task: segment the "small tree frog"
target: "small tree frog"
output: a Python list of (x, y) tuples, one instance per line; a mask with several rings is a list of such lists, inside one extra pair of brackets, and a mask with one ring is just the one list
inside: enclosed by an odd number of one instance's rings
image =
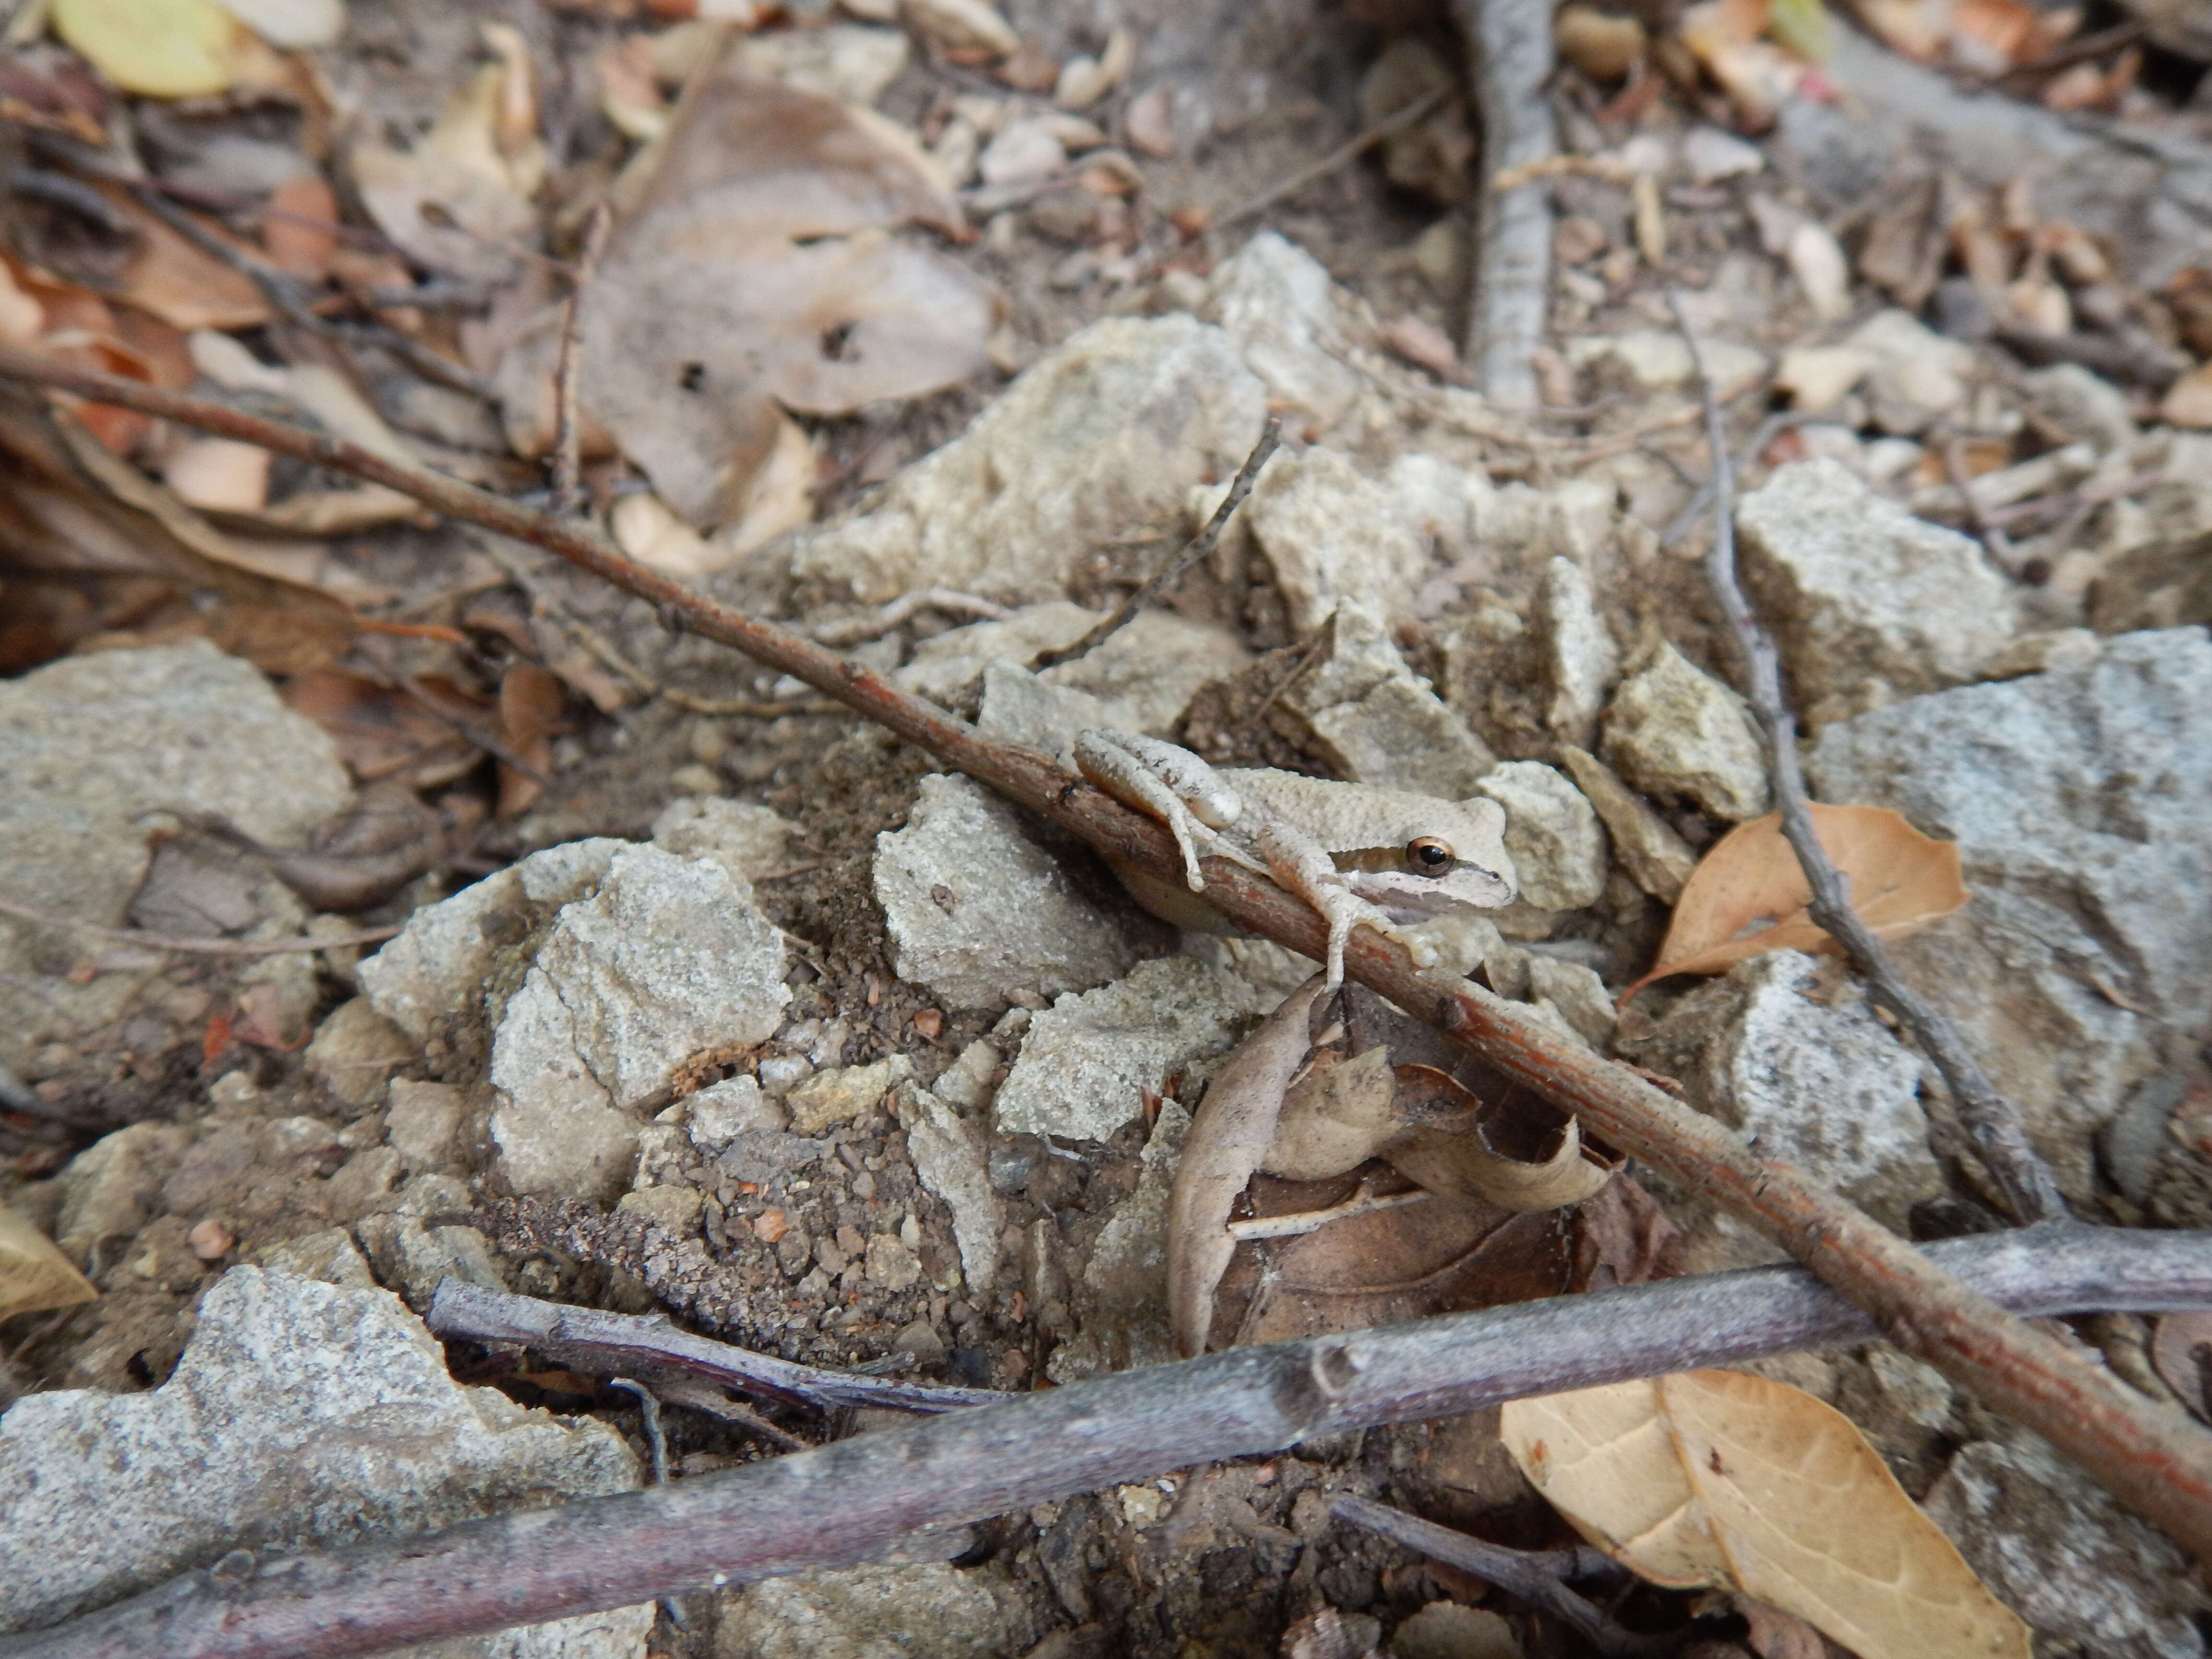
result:
[(1227, 930), (1220, 913), (1194, 896), (1206, 888), (1198, 861), (1201, 847), (1269, 876), (1322, 913), (1329, 924), (1325, 989), (1332, 993), (1341, 981), (1344, 951), (1352, 927), (1363, 923), (1405, 945), (1423, 966), (1436, 960), (1431, 942), (1405, 931), (1405, 926), (1458, 911), (1496, 908), (1513, 901), (1516, 878), (1504, 842), (1504, 809), (1486, 798), (1453, 803), (1401, 790), (1316, 779), (1274, 769), (1216, 769), (1194, 752), (1164, 741), (1115, 730), (1091, 729), (1078, 735), (1073, 755), (1084, 776), (1119, 800), (1161, 821), (1174, 836), (1185, 863), (1188, 894), (1144, 872), (1115, 865), (1116, 873), (1146, 908), (1177, 925), (1216, 932)]

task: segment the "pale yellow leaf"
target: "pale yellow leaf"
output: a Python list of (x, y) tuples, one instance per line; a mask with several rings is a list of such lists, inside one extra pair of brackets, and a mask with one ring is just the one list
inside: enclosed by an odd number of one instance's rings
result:
[(1532, 1482), (1584, 1534), (1654, 1583), (1728, 1588), (1806, 1620), (1864, 1659), (2027, 1659), (2028, 1628), (1984, 1588), (1948, 1540), (1905, 1496), (1878, 1455), (1843, 1414), (1803, 1392), (1741, 1372), (1702, 1370), (1508, 1404), (1500, 1425), (1504, 1444)]
[(22, 1313), (68, 1307), (94, 1299), (98, 1291), (42, 1232), (24, 1217), (0, 1203), (0, 1323)]
[[(1838, 947), (1807, 913), (1811, 891), (1775, 812), (1736, 828), (1713, 847), (1695, 868), (1677, 901), (1674, 915), (1654, 968), (1629, 988), (1628, 995), (1657, 978), (1677, 973), (1716, 974), (1752, 957), (1778, 949), (1832, 952)], [(1956, 845), (1924, 836), (1900, 815), (1884, 807), (1813, 805), (1809, 809), (1819, 841), (1847, 882), (1853, 909), (1880, 939), (1902, 938), (1959, 909), (1966, 901)]]
[(237, 73), (240, 39), (249, 33), (230, 13), (210, 0), (52, 0), (52, 16), (57, 33), (121, 91), (167, 98), (212, 95), (229, 88)]

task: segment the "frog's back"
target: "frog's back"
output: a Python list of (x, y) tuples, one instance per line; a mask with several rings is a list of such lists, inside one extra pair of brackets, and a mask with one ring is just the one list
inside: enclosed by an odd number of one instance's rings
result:
[(1504, 815), (1496, 804), (1485, 799), (1455, 803), (1417, 793), (1365, 785), (1352, 785), (1277, 770), (1231, 769), (1221, 774), (1248, 803), (1304, 828), (1333, 854), (1401, 847), (1417, 839), (1431, 836), (1449, 842), (1459, 857), (1490, 869), (1510, 868), (1503, 845)]

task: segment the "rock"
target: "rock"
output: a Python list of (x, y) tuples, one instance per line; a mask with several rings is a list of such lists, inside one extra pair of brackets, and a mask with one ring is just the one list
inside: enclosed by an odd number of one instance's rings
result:
[[(1619, 336), (1580, 335), (1565, 342), (1568, 363), (1578, 372), (1595, 366), (1621, 374), (1638, 392), (1656, 392), (1695, 386), (1697, 369), (1687, 346), (1677, 331), (1636, 331)], [(1706, 366), (1717, 386), (1723, 390), (1765, 370), (1769, 361), (1762, 352), (1731, 340), (1708, 338), (1700, 343)]]
[[(119, 926), (151, 863), (154, 845), (177, 818), (222, 820), (266, 846), (292, 847), (349, 802), (353, 790), (330, 736), (283, 705), (260, 672), (201, 641), (173, 646), (107, 651), (62, 659), (0, 685), (0, 898), (74, 920)], [(0, 1041), (0, 1063), (22, 1074), (31, 1056), (52, 1037), (70, 1038), (117, 1018), (144, 987), (141, 972), (102, 973), (86, 984), (63, 979), (83, 939), (0, 916), (0, 974), (16, 989)], [(304, 915), (284, 895), (286, 915), (264, 914), (264, 928), (293, 933)], [(313, 964), (294, 960), (280, 971), (313, 981)]]
[(637, 845), (616, 853), (595, 892), (562, 907), (501, 1017), (491, 1049), (490, 1078), (501, 1097), (489, 1124), (503, 1173), (515, 1191), (608, 1200), (629, 1186), (637, 1119), (666, 1103), (677, 1069), (708, 1048), (756, 1044), (773, 1034), (787, 999), (781, 935), (720, 864), (679, 858), (659, 848)]
[[(394, 1297), (240, 1266), (225, 1273), (202, 1298), (196, 1329), (172, 1377), (157, 1390), (118, 1396), (82, 1389), (27, 1395), (0, 1420), (0, 1551), (17, 1566), (0, 1579), (0, 1631), (39, 1627), (117, 1601), (233, 1551), (337, 1547), (394, 1538), (562, 1499), (635, 1489), (637, 1461), (612, 1428), (519, 1407), (495, 1390), (454, 1384), (441, 1347)], [(642, 1659), (654, 1609), (648, 1604), (440, 1646), (441, 1654), (573, 1659)]]
[(1670, 905), (1679, 896), (1696, 863), (1696, 855), (1680, 836), (1610, 769), (1584, 750), (1570, 744), (1561, 745), (1559, 753), (1576, 784), (1604, 823), (1621, 866), (1641, 889)]
[(723, 1152), (744, 1135), (754, 1131), (780, 1132), (789, 1128), (789, 1113), (781, 1103), (764, 1097), (755, 1077), (741, 1073), (717, 1082), (685, 1097), (682, 1120), (691, 1144), (711, 1156)]
[(1577, 910), (1595, 902), (1604, 889), (1609, 866), (1605, 832), (1588, 799), (1554, 769), (1537, 762), (1515, 762), (1498, 766), (1475, 783), (1474, 793), (1498, 802), (1506, 811), (1505, 842), (1516, 873), (1519, 901), (1540, 910)]
[(369, 1109), (383, 1100), (392, 1075), (415, 1058), (414, 1048), (405, 1034), (378, 1015), (366, 998), (356, 997), (341, 1005), (321, 1023), (302, 1058), (307, 1070), (329, 1096), (351, 1115)]
[(53, 1233), (57, 1244), (78, 1267), (94, 1268), (102, 1248), (129, 1239), (161, 1212), (161, 1191), (193, 1138), (192, 1130), (179, 1125), (141, 1121), (107, 1135), (70, 1160), (55, 1179), (62, 1197)]
[(1506, 547), (1516, 550), (1518, 562), (1532, 566), (1538, 560), (1565, 556), (1586, 570), (1612, 551), (1620, 524), (1618, 488), (1606, 477), (1578, 477), (1542, 489), (1518, 482), (1474, 497), (1469, 544), (1482, 547)]
[(1018, 52), (1021, 42), (1012, 28), (987, 0), (901, 0), (902, 15), (923, 33), (951, 47), (980, 50), (1004, 57)]
[(1466, 546), (1480, 507), (1492, 493), (1486, 480), (1424, 455), (1402, 455), (1382, 477), (1370, 477), (1341, 451), (1320, 447), (1270, 462), (1242, 512), (1248, 534), (1269, 566), (1284, 603), (1286, 629), (1294, 638), (1311, 634), (1343, 602), (1353, 599), (1391, 617), (1413, 617), (1421, 590), (1439, 563), (1439, 548)]
[(790, 863), (787, 839), (797, 827), (764, 806), (709, 795), (680, 798), (665, 807), (652, 825), (652, 843), (683, 858), (702, 860), (721, 866), (733, 878), (745, 885), (785, 871)]
[(2212, 535), (2197, 535), (2178, 539), (2159, 539), (2130, 550), (2105, 566), (2091, 590), (2091, 617), (2098, 632), (2110, 634), (2212, 623)]
[(1222, 332), (1182, 313), (1152, 319), (1110, 318), (1083, 329), (1030, 368), (954, 441), (900, 471), (866, 514), (788, 538), (792, 574), (800, 583), (875, 604), (921, 586), (945, 586), (1013, 603), (1056, 598), (1096, 548), (1137, 526), (1175, 521), (1192, 486), (1235, 472), (1260, 432), (1266, 393)]
[(1165, 1100), (1141, 1154), (1137, 1187), (1114, 1209), (1083, 1265), (1080, 1331), (1054, 1351), (1046, 1368), (1053, 1381), (1062, 1385), (1121, 1370), (1171, 1362), (1180, 1358), (1169, 1322), (1167, 1299), (1168, 1206), (1191, 1120), (1191, 1112), (1176, 1100)]
[(1523, 1650), (1509, 1622), (1498, 1613), (1442, 1600), (1428, 1603), (1400, 1624), (1391, 1636), (1389, 1650), (1394, 1659), (1519, 1659)]
[(1971, 686), (1901, 702), (1825, 731), (1808, 757), (1817, 797), (1893, 807), (1925, 833), (1956, 841), (1973, 903), (1940, 927), (1891, 945), (1906, 977), (1953, 1018), (2076, 1203), (2091, 1201), (2090, 1138), (2137, 1082), (2164, 1068), (2159, 1048), (2212, 1024), (2212, 911), (2179, 898), (2212, 890), (2212, 643), (2201, 629), (2185, 629), (2112, 638), (2095, 661), (1999, 684)]
[(1595, 970), (1581, 963), (1558, 960), (1537, 951), (1530, 951), (1527, 959), (1528, 1001), (1555, 1014), (1587, 1042), (1603, 1052), (1610, 1047), (1617, 1023), (1613, 998)]
[(1776, 387), (1789, 395), (1793, 409), (1809, 414), (1824, 413), (1836, 407), (1877, 364), (1873, 354), (1846, 346), (1794, 347), (1783, 354), (1776, 375)]
[(801, 1573), (765, 1580), (727, 1598), (722, 1605), (714, 1647), (720, 1659), (909, 1659), (925, 1650), (931, 1659), (994, 1659), (1016, 1649), (1013, 1626), (982, 1573), (934, 1562)]
[(2097, 635), (2086, 629), (2064, 629), (2031, 633), (2014, 639), (1984, 663), (1980, 678), (1985, 680), (2013, 679), (2061, 668), (2081, 666), (2094, 661), (2103, 647)]
[(1683, 141), (1681, 157), (1692, 179), (1700, 185), (1765, 171), (1766, 157), (1759, 149), (1731, 133), (1712, 125), (1698, 125)]
[(1926, 328), (1908, 312), (1893, 307), (1876, 313), (1854, 331), (1844, 343), (1874, 360), (1865, 385), (1875, 425), (1897, 436), (1917, 434), (1964, 401), (1976, 361), (1972, 347)]
[(896, 1054), (872, 1064), (833, 1069), (819, 1073), (793, 1087), (784, 1097), (794, 1133), (811, 1137), (873, 1109), (893, 1088), (912, 1074), (912, 1063), (902, 1054)]
[(1620, 652), (1596, 608), (1588, 574), (1571, 559), (1556, 556), (1547, 562), (1532, 623), (1550, 693), (1544, 720), (1554, 736), (1565, 742), (1586, 746), (1595, 739), (1598, 717), (1620, 672)]
[(1646, 664), (1621, 684), (1605, 715), (1601, 752), (1606, 762), (1632, 786), (1650, 793), (1686, 798), (1712, 815), (1736, 823), (1756, 817), (1768, 809), (1769, 791), (1764, 752), (1748, 708), (1733, 690), (1692, 665), (1671, 644), (1662, 644)]
[(873, 889), (886, 916), (900, 978), (926, 985), (953, 1006), (1002, 1006), (1017, 993), (1055, 994), (1097, 985), (1125, 972), (1134, 953), (1120, 924), (1079, 893), (1061, 866), (1024, 835), (1012, 808), (980, 785), (961, 775), (926, 776), (906, 828), (878, 836)]
[(1246, 367), (1264, 384), (1269, 401), (1307, 412), (1313, 424), (1325, 430), (1348, 413), (1364, 389), (1363, 378), (1345, 358), (1352, 342), (1364, 343), (1369, 331), (1350, 311), (1326, 269), (1307, 252), (1273, 231), (1255, 234), (1216, 270), (1201, 314), (1220, 326)]
[(484, 994), (506, 940), (536, 936), (560, 907), (591, 893), (605, 876), (616, 854), (629, 843), (597, 837), (549, 848), (411, 915), (403, 933), (360, 964), (358, 975), (371, 1006), (419, 1045), (473, 1027), (483, 1018)]
[(262, 1251), (256, 1265), (273, 1273), (320, 1281), (351, 1290), (374, 1291), (379, 1287), (367, 1260), (362, 1256), (350, 1232), (343, 1228), (331, 1228), (276, 1243)]
[(700, 1234), (706, 1196), (697, 1187), (678, 1185), (652, 1185), (633, 1190), (618, 1200), (616, 1207), (617, 1213), (641, 1215), (676, 1239), (695, 1238)]
[[(1158, 735), (1169, 734), (1199, 686), (1242, 668), (1250, 657), (1241, 640), (1226, 629), (1158, 611), (1146, 611), (1081, 659), (1028, 676), (1037, 685), (1031, 696), (1054, 709), (1047, 724), (1064, 720), (1066, 708), (1095, 709), (1105, 724)], [(1018, 676), (1041, 652), (1073, 644), (1104, 616), (1062, 600), (1024, 608), (1007, 618), (953, 629), (918, 644), (909, 662), (891, 674), (895, 684), (946, 706), (958, 706), (984, 684), (994, 663)], [(1023, 687), (1001, 687), (1000, 709), (1011, 733), (1035, 717), (1011, 712), (1022, 707)]]
[(994, 1126), (1000, 1134), (1041, 1133), (1079, 1140), (1105, 1140), (1142, 1113), (1145, 1096), (1164, 1094), (1170, 1078), (1196, 1060), (1224, 1052), (1243, 1024), (1273, 1006), (1236, 972), (1180, 957), (1140, 962), (1125, 979), (1085, 994), (1065, 995), (1032, 1017), (1021, 1051), (994, 1102)]
[(362, 1218), (355, 1230), (383, 1283), (399, 1292), (412, 1308), (427, 1312), (440, 1285), (449, 1278), (483, 1288), (504, 1291), (510, 1288), (506, 1274), (483, 1232), (473, 1226), (457, 1224), (434, 1224), (428, 1218), (466, 1213), (475, 1203), (466, 1187), (449, 1176), (428, 1175), (409, 1181), (392, 1208)]
[(1831, 459), (1785, 465), (1736, 508), (1743, 575), (1780, 647), (1801, 708), (1818, 725), (1904, 696), (1965, 682), (2009, 641), (2018, 623), (2012, 592), (1969, 538), (1910, 516)]
[(1034, 184), (1059, 173), (1067, 166), (1067, 154), (1054, 133), (1049, 118), (1034, 117), (1012, 120), (1001, 128), (983, 149), (977, 168), (984, 185), (998, 186)]
[[(950, 1209), (967, 1290), (978, 1297), (989, 1291), (996, 1279), (1003, 1208), (989, 1182), (988, 1136), (982, 1122), (969, 1119), (946, 1099), (931, 1091), (912, 1086), (902, 1094), (899, 1117), (906, 1133), (908, 1152), (921, 1185), (943, 1200)], [(969, 1048), (991, 1052), (988, 1044), (977, 1043)]]
[(1976, 1441), (1961, 1448), (1922, 1505), (1990, 1589), (2044, 1635), (2069, 1641), (2101, 1659), (2201, 1659), (2207, 1648), (2193, 1617), (2204, 1605), (2185, 1558), (2154, 1528), (2124, 1510), (2108, 1493), (2027, 1431), (2008, 1428), (2003, 1439)]
[(1315, 752), (1344, 781), (1395, 788), (1453, 800), (1465, 799), (1495, 763), (1495, 757), (1423, 680), (1411, 672), (1377, 612), (1363, 602), (1346, 600), (1327, 620), (1314, 661), (1279, 688), (1269, 712), (1287, 714), (1285, 736)]
[(994, 738), (1050, 755), (1072, 769), (1071, 750), (1075, 737), (1085, 729), (1117, 726), (1103, 702), (1086, 693), (1049, 683), (1012, 662), (998, 659), (984, 668), (982, 698), (975, 722), (978, 731)]
[(921, 1279), (921, 1267), (915, 1250), (896, 1234), (878, 1233), (869, 1237), (865, 1249), (865, 1273), (870, 1283), (895, 1292), (908, 1290)]
[(2060, 362), (2022, 376), (2023, 414), (2058, 444), (2086, 440), (2100, 452), (2130, 451), (2139, 434), (2127, 394), (2083, 366)]
[(465, 1103), (460, 1090), (442, 1083), (402, 1079), (392, 1084), (386, 1109), (386, 1137), (388, 1146), (400, 1154), (410, 1171), (438, 1170), (454, 1161), (457, 1151), (455, 1140)]
[(1891, 1227), (1902, 1230), (1911, 1203), (1944, 1190), (1942, 1175), (1929, 1147), (1927, 1116), (1919, 1099), (1920, 1063), (1877, 1021), (1854, 989), (1822, 996), (1819, 964), (1798, 951), (1777, 951), (1741, 963), (1724, 976), (1687, 994), (1650, 1031), (1618, 1040), (1623, 1056), (1681, 1081), (1694, 1104), (1753, 1138), (1764, 1152), (1796, 1162), (1818, 1182), (1842, 1191)]

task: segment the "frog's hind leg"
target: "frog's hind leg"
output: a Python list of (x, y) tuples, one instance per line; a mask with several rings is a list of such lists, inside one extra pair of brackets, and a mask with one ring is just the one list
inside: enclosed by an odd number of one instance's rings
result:
[(1201, 757), (1179, 746), (1135, 734), (1105, 729), (1090, 729), (1079, 733), (1072, 750), (1082, 775), (1108, 794), (1163, 823), (1174, 836), (1184, 862), (1188, 886), (1193, 892), (1203, 890), (1206, 883), (1199, 867), (1196, 842), (1201, 838), (1211, 847), (1218, 842), (1213, 831), (1234, 821), (1241, 811), (1241, 799)]

